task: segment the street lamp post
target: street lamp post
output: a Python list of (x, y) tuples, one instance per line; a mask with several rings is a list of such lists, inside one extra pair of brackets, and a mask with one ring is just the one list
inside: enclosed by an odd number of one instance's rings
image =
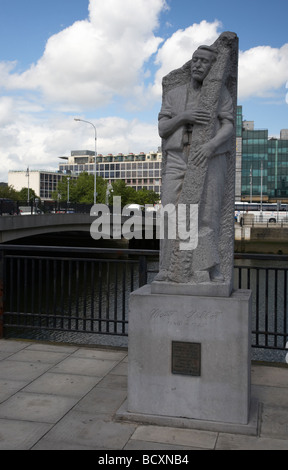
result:
[(252, 197), (253, 185), (252, 187), (253, 183), (253, 178), (252, 167), (251, 165), (250, 172), (250, 202), (252, 205)]
[(75, 121), (80, 122), (84, 122), (93, 126), (95, 133), (95, 151), (94, 170), (94, 204), (96, 204), (97, 191), (96, 190), (96, 183), (97, 167), (97, 163), (96, 159), (97, 155), (97, 131), (95, 125), (91, 122), (84, 120), (76, 118), (74, 118)]
[(30, 174), (29, 165), (27, 168), (26, 177), (28, 177), (28, 187), (27, 200), (28, 206), (30, 202), (30, 186), (29, 182)]
[(68, 189), (67, 192), (68, 193), (67, 196), (67, 204), (69, 209), (70, 199), (70, 177), (68, 177), (67, 180)]

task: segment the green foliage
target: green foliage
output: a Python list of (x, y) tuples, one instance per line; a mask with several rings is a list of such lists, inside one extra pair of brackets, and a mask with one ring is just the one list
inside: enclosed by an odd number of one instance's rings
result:
[[(18, 193), (18, 200), (21, 201), (28, 201), (28, 188), (22, 188)], [(29, 189), (29, 201), (34, 200), (37, 196), (34, 190), (30, 188)]]
[[(28, 201), (28, 188), (23, 188), (19, 191), (16, 191), (14, 187), (12, 186), (2, 185), (4, 186), (0, 186), (0, 198), (6, 198), (10, 199), (14, 201), (22, 201), (20, 202)], [(39, 200), (40, 200), (33, 189), (29, 188), (29, 199), (30, 201), (35, 199), (37, 196)]]
[(19, 199), (18, 196), (18, 192), (13, 188), (15, 187), (11, 186), (3, 185), (4, 186), (0, 186), (0, 198), (7, 198), (16, 201)]
[[(69, 182), (69, 201), (73, 203), (93, 204), (94, 200), (94, 176), (90, 174), (84, 172), (79, 175), (77, 179), (70, 177)], [(60, 182), (58, 183), (57, 190), (52, 193), (52, 197), (54, 200), (58, 200), (60, 195), (60, 201), (68, 201), (68, 176), (64, 176)], [(105, 199), (107, 183), (103, 178), (97, 176), (96, 181), (97, 203), (105, 203)]]
[(155, 192), (153, 190), (149, 190), (143, 189), (136, 192), (136, 203), (142, 205), (144, 205), (149, 204), (154, 205), (159, 202), (159, 195)]
[[(129, 204), (138, 204), (142, 205), (149, 204), (156, 204), (159, 200), (159, 196), (153, 191), (142, 190), (137, 191), (131, 187), (126, 185), (125, 181), (121, 180), (117, 180), (111, 184), (112, 188), (109, 195), (108, 204), (113, 205), (113, 196), (120, 196), (122, 207)], [(93, 204), (94, 200), (94, 176), (84, 172), (76, 179), (70, 177), (69, 184), (69, 202), (74, 203)], [(68, 176), (64, 176), (62, 180), (58, 183), (57, 190), (53, 192), (52, 197), (54, 200), (58, 200), (60, 194), (60, 201), (68, 201)], [(97, 200), (98, 205), (107, 203), (106, 194), (108, 182), (101, 177), (97, 176), (96, 182)]]
[[(120, 196), (122, 207), (131, 204), (137, 204), (141, 205), (150, 204), (155, 205), (159, 200), (159, 195), (153, 191), (144, 189), (137, 191), (133, 188), (126, 185), (125, 181), (119, 180), (112, 182), (112, 189), (110, 192), (108, 202), (106, 196), (108, 182), (101, 177), (97, 176), (96, 181), (97, 203), (102, 204), (108, 203), (112, 206), (113, 202), (113, 196)], [(62, 180), (58, 183), (57, 189), (52, 194), (52, 200), (66, 202), (68, 199), (68, 177), (69, 177), (69, 201), (72, 203), (93, 204), (94, 200), (94, 175), (83, 172), (76, 179), (68, 176), (63, 176)], [(0, 186), (0, 198), (8, 198), (17, 201), (27, 201), (28, 195), (28, 188), (22, 188), (21, 191), (16, 191), (13, 186), (5, 186)], [(41, 204), (39, 196), (30, 187), (29, 192), (29, 199), (34, 200), (37, 196)]]
[(137, 191), (133, 188), (129, 186), (122, 180), (118, 180), (112, 183), (113, 190), (110, 194), (109, 200), (109, 204), (113, 204), (113, 196), (121, 196), (121, 201), (122, 207), (129, 204), (137, 204), (141, 205), (150, 204), (155, 205), (159, 200), (158, 194), (153, 191), (144, 189)]

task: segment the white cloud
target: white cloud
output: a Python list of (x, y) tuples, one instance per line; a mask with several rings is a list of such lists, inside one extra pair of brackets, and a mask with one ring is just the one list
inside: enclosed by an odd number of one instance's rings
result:
[(9, 97), (3, 96), (4, 97), (0, 97), (0, 127), (13, 122), (15, 118), (15, 108), (13, 99)]
[[(0, 101), (0, 149), (1, 157), (0, 180), (7, 181), (7, 174), (9, 170), (25, 169), (28, 164), (34, 168), (56, 169), (59, 163), (58, 156), (69, 154), (71, 149), (84, 148), (93, 149), (92, 133), (88, 126), (78, 127), (71, 117), (64, 114), (68, 112), (79, 113), (105, 105), (118, 96), (128, 96), (132, 103), (143, 96), (141, 78), (144, 73), (144, 65), (156, 51), (162, 39), (153, 33), (158, 27), (159, 13), (167, 7), (165, 0), (107, 0), (89, 0), (89, 18), (84, 21), (79, 21), (57, 34), (50, 37), (42, 57), (25, 72), (17, 73), (17, 62), (0, 62), (0, 87), (8, 96), (3, 96)], [(115, 116), (97, 122), (99, 134), (98, 148), (101, 153), (132, 151), (147, 151), (158, 146), (159, 138), (155, 126), (132, 119), (120, 119)]]
[(162, 78), (173, 70), (179, 68), (191, 59), (193, 52), (201, 45), (205, 44), (210, 45), (216, 40), (220, 33), (221, 22), (215, 20), (212, 24), (204, 20), (199, 24), (194, 24), (184, 30), (177, 30), (170, 38), (166, 40), (162, 47), (158, 51), (156, 59), (156, 65), (160, 66), (156, 74), (155, 81), (152, 90), (153, 94), (157, 97), (161, 96), (162, 90)]
[[(27, 112), (15, 114), (11, 113), (17, 103), (10, 99), (0, 99), (0, 122), (3, 117), (0, 129), (0, 154), (1, 158), (0, 181), (8, 181), (8, 170), (25, 170), (28, 165), (35, 170), (39, 169), (56, 170), (60, 162), (58, 156), (69, 155), (71, 150), (82, 149), (94, 150), (94, 131), (90, 126), (75, 122), (72, 117), (61, 114), (40, 117), (36, 114)], [(156, 150), (160, 143), (157, 128), (154, 124), (142, 122), (137, 119), (124, 119), (116, 116), (93, 120), (97, 128), (97, 153), (104, 153), (135, 152)]]
[(239, 59), (239, 98), (243, 99), (255, 96), (268, 96), (276, 90), (284, 86), (288, 79), (288, 43), (279, 48), (279, 49), (268, 46), (259, 46), (243, 52), (240, 52)]
[[(274, 91), (284, 86), (288, 79), (288, 43), (278, 49), (267, 46), (260, 46), (244, 51), (239, 51), (239, 100), (257, 96), (261, 97), (273, 95)], [(156, 63), (159, 67), (155, 76), (155, 80), (152, 90), (153, 96), (159, 98), (162, 92), (162, 78), (171, 71), (180, 67), (190, 59), (195, 49), (202, 44), (212, 44), (221, 33), (222, 24), (217, 20), (212, 23), (203, 20), (200, 24), (194, 24), (190, 27), (184, 30), (178, 30), (169, 38), (165, 42), (159, 49), (156, 58)]]
[[(155, 150), (160, 143), (157, 128), (157, 110), (151, 122), (143, 122), (137, 113), (142, 106), (156, 103), (160, 109), (163, 76), (187, 62), (200, 44), (212, 44), (221, 32), (222, 26), (219, 20), (210, 23), (205, 21), (177, 31), (165, 41), (157, 35), (157, 30), (160, 14), (168, 6), (164, 0), (90, 0), (88, 20), (76, 22), (48, 39), (43, 56), (25, 72), (17, 73), (17, 62), (0, 62), (0, 88), (2, 92), (0, 99), (0, 153), (1, 157), (0, 180), (7, 181), (8, 169), (26, 169), (28, 164), (33, 168), (57, 169), (59, 163), (58, 156), (69, 154), (72, 149), (94, 149), (92, 128), (73, 122), (74, 113), (83, 115), (111, 103), (119, 105), (119, 96), (123, 107), (135, 115), (126, 119), (117, 117), (116, 105), (112, 112), (105, 109), (105, 118), (93, 120), (98, 128), (98, 153), (137, 152)], [(239, 100), (254, 96), (267, 96), (288, 82), (288, 43), (279, 49), (263, 46), (240, 52), (239, 71)]]
[[(88, 20), (78, 22), (49, 38), (43, 56), (25, 72), (21, 74), (11, 74), (11, 70), (14, 64), (5, 64), (1, 79), (2, 86), (12, 89), (40, 90), (48, 101), (56, 102), (74, 109), (93, 108), (107, 104), (115, 94), (124, 95), (133, 92), (133, 87), (137, 85), (144, 64), (157, 49), (162, 40), (153, 34), (157, 27), (159, 14), (166, 6), (165, 0), (104, 0), (90, 0), (89, 9), (90, 15)], [(6, 76), (10, 74), (8, 82)]]
[[(160, 144), (160, 140), (157, 127), (154, 123), (146, 123), (136, 119), (128, 120), (115, 117), (103, 119), (98, 120), (97, 127), (99, 134), (98, 152), (103, 154), (108, 153), (128, 153), (130, 152), (137, 153), (142, 151), (147, 152), (156, 150)], [(113, 129), (113, 139), (111, 142), (111, 135)]]

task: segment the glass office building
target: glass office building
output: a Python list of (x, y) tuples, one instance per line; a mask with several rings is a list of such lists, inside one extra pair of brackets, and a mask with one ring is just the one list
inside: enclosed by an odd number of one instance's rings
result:
[[(270, 139), (268, 142), (268, 176), (267, 181), (268, 195), (270, 199), (284, 200), (284, 199), (288, 200), (288, 135), (287, 138), (278, 140), (279, 139)], [(281, 136), (283, 135), (281, 131)], [(284, 135), (286, 137), (285, 132)]]
[[(236, 121), (236, 162), (235, 201), (261, 201), (261, 194), (263, 201), (275, 202), (279, 201), (288, 202), (288, 129), (282, 129), (280, 133), (280, 139), (269, 138), (267, 129), (254, 130), (254, 121), (243, 121), (242, 106), (238, 106)], [(108, 181), (124, 180), (127, 185), (139, 190), (144, 188), (161, 194), (161, 183), (162, 157), (161, 148), (154, 152), (133, 154), (97, 155), (97, 174)], [(65, 174), (77, 178), (83, 171), (94, 175), (95, 167), (95, 155), (93, 151), (83, 150), (72, 150), (70, 156), (59, 157), (61, 161), (58, 172), (30, 172), (30, 184), (34, 183), (36, 193), (40, 195), (41, 199), (50, 199), (52, 192), (56, 189), (58, 182)], [(17, 188), (27, 187), (27, 179), (24, 172), (9, 172), (9, 183)]]
[(267, 176), (268, 154), (268, 130), (243, 130), (242, 137), (242, 196), (248, 196), (252, 195), (253, 200), (260, 200), (261, 192), (262, 187), (262, 194), (267, 199)]
[[(281, 130), (280, 139), (273, 138), (269, 138), (267, 129), (254, 130), (254, 121), (242, 121), (242, 107), (240, 105), (237, 110), (237, 138), (241, 143), (241, 171), (238, 171), (238, 187), (241, 186), (241, 199), (245, 201), (262, 201), (276, 202), (280, 200), (283, 202), (288, 199), (288, 143), (286, 130)], [(237, 187), (237, 155), (236, 157), (236, 189)], [(242, 126), (240, 130), (240, 121), (242, 122)], [(239, 181), (241, 173), (241, 185)]]

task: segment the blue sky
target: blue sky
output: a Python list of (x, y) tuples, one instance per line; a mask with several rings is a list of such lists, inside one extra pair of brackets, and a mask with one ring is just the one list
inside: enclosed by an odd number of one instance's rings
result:
[(8, 181), (8, 169), (19, 170), (29, 167), (37, 169), (57, 169), (60, 155), (68, 155), (72, 149), (84, 148), (93, 149), (93, 137), (90, 126), (74, 122), (74, 117), (91, 120), (96, 124), (98, 133), (98, 153), (136, 152), (155, 150), (160, 144), (157, 128), (157, 117), (161, 103), (161, 80), (165, 74), (189, 60), (198, 43), (212, 43), (222, 31), (235, 31), (239, 37), (239, 91), (238, 104), (242, 105), (245, 120), (255, 120), (255, 128), (267, 128), (270, 135), (279, 135), (280, 129), (288, 128), (288, 105), (286, 101), (288, 74), (287, 2), (279, 0), (273, 2), (244, 0), (236, 3), (226, 0), (198, 2), (190, 0), (89, 0), (0, 0), (0, 148), (1, 156), (0, 181)]

